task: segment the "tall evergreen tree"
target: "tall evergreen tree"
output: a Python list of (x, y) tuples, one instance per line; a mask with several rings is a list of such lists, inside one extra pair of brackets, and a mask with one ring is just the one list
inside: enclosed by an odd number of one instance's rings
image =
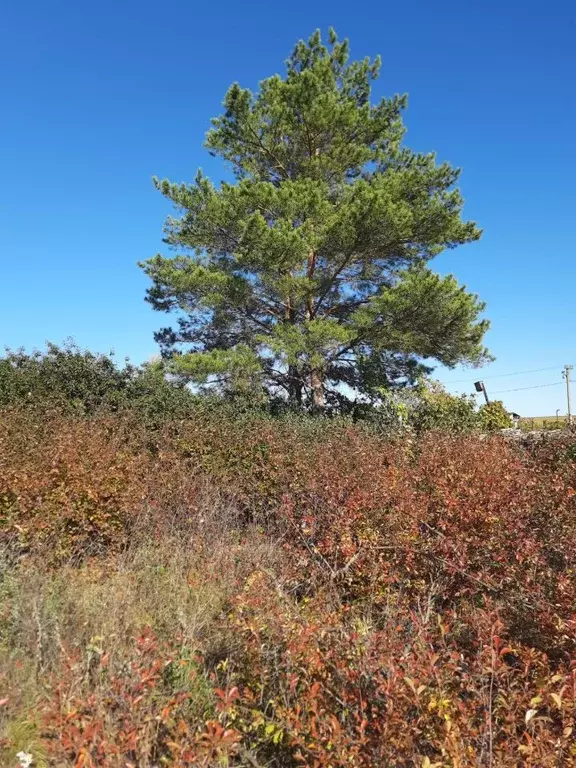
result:
[(379, 74), (380, 60), (349, 61), (348, 44), (331, 31), (327, 47), (318, 32), (295, 46), (284, 78), (277, 75), (263, 81), (257, 94), (233, 84), (225, 97), (224, 114), (214, 119), (205, 144), (211, 153), (224, 159), (233, 169), (235, 182), (215, 185), (199, 171), (192, 185), (155, 180), (156, 187), (175, 204), (182, 216), (167, 219), (165, 243), (183, 251), (170, 258), (158, 255), (141, 265), (154, 282), (147, 295), (155, 309), (180, 312), (177, 331), (168, 327), (156, 334), (165, 354), (173, 354), (175, 368), (197, 383), (229, 388), (256, 387), (298, 406), (320, 409), (343, 401), (352, 390), (373, 397), (381, 388), (410, 383), (427, 370), (426, 361), (436, 360), (450, 367), (463, 362), (478, 364), (488, 357), (481, 341), (489, 323), (479, 318), (484, 305), (451, 276), (440, 278), (426, 264), (443, 250), (478, 239), (481, 233), (474, 223), (461, 220), (463, 200), (455, 185), (460, 172), (446, 163), (437, 164), (433, 154), (418, 154), (403, 146), (405, 95), (370, 103), (371, 83)]

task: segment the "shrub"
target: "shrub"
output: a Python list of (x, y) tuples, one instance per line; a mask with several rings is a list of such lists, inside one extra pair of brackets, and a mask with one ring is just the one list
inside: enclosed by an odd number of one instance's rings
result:
[(28, 354), (23, 350), (8, 350), (0, 362), (0, 406), (36, 409), (41, 415), (50, 410), (84, 416), (121, 411), (129, 411), (138, 417), (148, 428), (157, 427), (172, 419), (183, 418), (189, 414), (197, 400), (181, 381), (167, 377), (161, 363), (146, 364), (140, 367), (128, 364), (121, 368), (116, 364), (113, 355), (94, 354), (80, 349), (71, 341), (60, 347), (49, 342), (45, 352), (38, 351)]
[(117, 402), (126, 384), (127, 374), (117, 368), (112, 356), (94, 354), (82, 351), (71, 342), (62, 347), (49, 343), (44, 353), (37, 351), (27, 355), (24, 350), (7, 350), (5, 355), (0, 361), (0, 406), (24, 404), (39, 406), (64, 406), (79, 413), (90, 413), (105, 403)]
[(458, 396), (448, 393), (439, 382), (430, 381), (423, 383), (409, 402), (409, 413), (408, 422), (419, 432), (435, 430), (463, 433), (472, 431), (478, 428), (478, 415), (474, 396), (463, 395)]
[(492, 432), (512, 427), (513, 423), (512, 418), (501, 401), (492, 401), (481, 406), (479, 410), (479, 420), (480, 428), (484, 431)]
[(497, 436), (433, 432), (387, 440), (370, 427), (342, 419), (273, 418), (250, 409), (235, 414), (235, 406), (205, 401), (187, 419), (150, 432), (125, 414), (82, 418), (5, 409), (0, 416), (0, 499), (4, 564), (0, 571), (0, 725), (8, 758), (27, 744), (55, 765), (267, 766), (271, 768), (370, 766), (568, 766), (576, 764), (574, 729), (576, 686), (576, 469), (573, 434), (520, 446)]

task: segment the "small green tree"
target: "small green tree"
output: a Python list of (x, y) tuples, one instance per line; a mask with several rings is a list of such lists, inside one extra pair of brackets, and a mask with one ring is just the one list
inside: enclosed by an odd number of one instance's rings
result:
[(403, 147), (405, 95), (370, 103), (371, 83), (379, 74), (380, 60), (349, 61), (348, 44), (331, 32), (328, 46), (323, 45), (319, 33), (296, 45), (284, 78), (276, 75), (263, 81), (256, 95), (234, 83), (225, 96), (225, 112), (214, 120), (206, 142), (209, 151), (231, 165), (236, 181), (216, 186), (199, 172), (191, 185), (155, 180), (157, 188), (176, 205), (182, 216), (167, 219), (165, 242), (179, 251), (172, 259), (159, 255), (141, 265), (153, 281), (147, 298), (157, 310), (180, 312), (178, 329), (166, 328), (156, 334), (165, 355), (173, 355), (175, 369), (202, 385), (265, 391), (267, 396), (318, 410), (343, 402), (351, 391), (372, 397), (380, 388), (413, 382), (429, 369), (424, 361), (435, 360), (449, 366), (466, 361), (477, 365), (488, 357), (481, 341), (489, 323), (478, 318), (485, 306), (451, 276), (442, 278), (428, 270), (427, 263), (442, 251), (480, 238), (476, 224), (461, 220), (462, 198), (455, 185), (460, 172), (446, 163), (437, 164), (433, 154), (420, 154)]
[(411, 396), (408, 407), (409, 414), (407, 422), (418, 431), (439, 430), (454, 432), (471, 432), (479, 427), (479, 416), (476, 407), (476, 401), (474, 395), (452, 395), (439, 382), (431, 381), (423, 381)]
[(492, 401), (481, 406), (479, 410), (479, 424), (481, 429), (485, 431), (497, 431), (501, 429), (512, 428), (513, 422), (511, 415), (505, 408), (502, 401)]

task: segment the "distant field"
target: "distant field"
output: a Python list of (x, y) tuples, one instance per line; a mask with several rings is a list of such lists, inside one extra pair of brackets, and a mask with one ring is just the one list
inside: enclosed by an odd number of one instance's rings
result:
[(554, 416), (544, 416), (526, 417), (520, 419), (520, 427), (523, 428), (532, 429), (562, 427), (567, 423), (567, 419), (566, 415), (559, 415), (558, 417)]

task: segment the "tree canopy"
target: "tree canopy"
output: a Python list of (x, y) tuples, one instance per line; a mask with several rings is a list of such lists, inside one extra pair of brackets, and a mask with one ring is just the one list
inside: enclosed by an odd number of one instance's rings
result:
[(371, 104), (371, 83), (379, 76), (380, 60), (350, 61), (348, 41), (340, 41), (332, 30), (325, 46), (319, 32), (298, 43), (288, 61), (285, 77), (275, 75), (261, 82), (256, 94), (233, 83), (225, 97), (223, 114), (213, 120), (205, 142), (210, 153), (223, 159), (233, 170), (233, 180), (216, 185), (199, 171), (193, 184), (181, 184), (155, 179), (156, 187), (176, 205), (179, 216), (167, 219), (164, 241), (176, 251), (172, 256), (158, 255), (142, 264), (152, 281), (147, 298), (157, 310), (178, 312), (177, 328), (164, 328), (156, 334), (164, 355), (172, 357), (174, 369), (198, 384), (237, 392), (243, 389), (316, 410), (345, 404), (356, 392), (371, 399), (384, 389), (414, 383), (434, 360), (450, 367), (460, 363), (480, 364), (489, 357), (482, 340), (489, 323), (480, 317), (485, 305), (450, 276), (441, 277), (429, 269), (428, 262), (443, 251), (480, 238), (476, 223), (462, 219), (463, 198), (456, 186), (460, 170), (436, 161), (435, 155), (414, 152), (403, 145), (405, 96), (397, 95)]

